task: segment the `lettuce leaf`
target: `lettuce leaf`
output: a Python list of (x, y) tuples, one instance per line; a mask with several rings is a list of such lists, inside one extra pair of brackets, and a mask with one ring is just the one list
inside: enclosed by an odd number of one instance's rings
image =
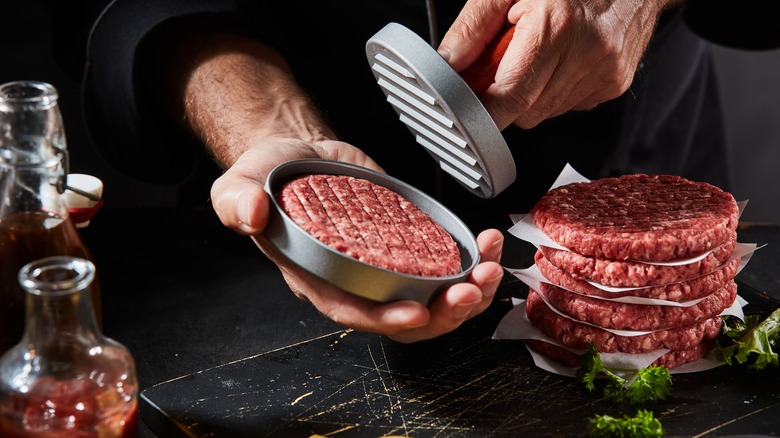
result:
[(745, 318), (745, 321), (730, 322), (724, 325), (723, 331), (734, 340), (733, 344), (725, 346), (719, 346), (714, 349), (714, 353), (718, 359), (723, 360), (730, 365), (741, 364), (747, 364), (748, 368), (755, 370), (760, 370), (770, 366), (779, 367), (778, 353), (774, 351), (780, 337), (780, 307), (762, 321), (755, 315)]

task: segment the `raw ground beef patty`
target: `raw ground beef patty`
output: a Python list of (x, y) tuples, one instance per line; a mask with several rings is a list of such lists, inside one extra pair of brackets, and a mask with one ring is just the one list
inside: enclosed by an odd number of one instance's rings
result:
[(605, 328), (621, 330), (648, 331), (670, 329), (680, 326), (687, 326), (710, 319), (719, 315), (733, 304), (737, 293), (736, 283), (732, 280), (724, 287), (716, 291), (694, 305), (687, 307), (622, 303), (577, 294), (547, 283), (540, 284), (542, 291), (550, 304), (556, 309), (577, 320)]
[(438, 277), (458, 274), (461, 269), (460, 253), (456, 243), (447, 231), (416, 206), (397, 193), (364, 179), (339, 175), (315, 174), (300, 177), (288, 182), (282, 187), (278, 199), (280, 206), (294, 222), (315, 238), (334, 249), (370, 265), (406, 274)]
[(576, 279), (590, 280), (604, 285), (618, 287), (638, 287), (664, 285), (692, 279), (711, 272), (730, 260), (736, 245), (736, 234), (734, 231), (731, 239), (725, 243), (717, 247), (702, 259), (694, 262), (681, 265), (665, 265), (590, 257), (574, 252), (541, 246), (540, 250), (550, 263), (569, 274)]
[(584, 280), (578, 280), (563, 270), (558, 268), (545, 259), (542, 251), (537, 251), (535, 255), (535, 263), (542, 275), (552, 283), (581, 294), (609, 298), (614, 298), (632, 296), (679, 302), (692, 300), (704, 297), (723, 287), (735, 277), (741, 259), (735, 259), (710, 273), (685, 281), (652, 287), (645, 287), (622, 292), (613, 292), (605, 291)]
[(633, 174), (614, 178), (603, 178), (588, 182), (567, 184), (550, 190), (532, 207), (531, 214), (535, 225), (555, 241), (574, 252), (590, 257), (618, 260), (667, 261), (697, 256), (734, 239), (739, 216), (738, 207), (732, 195), (710, 184), (691, 181), (678, 176)]
[(573, 349), (586, 350), (588, 340), (592, 341), (599, 352), (606, 353), (645, 353), (663, 348), (671, 350), (684, 350), (692, 348), (701, 343), (716, 340), (723, 321), (717, 316), (704, 321), (685, 326), (681, 326), (666, 330), (655, 331), (650, 333), (636, 336), (621, 336), (606, 330), (579, 322), (558, 314), (549, 308), (540, 295), (534, 289), (529, 289), (528, 297), (526, 301), (526, 313), (531, 323), (546, 335)]
[[(715, 343), (714, 341), (705, 341), (690, 348), (682, 350), (669, 351), (654, 361), (651, 365), (663, 366), (669, 369), (691, 362), (701, 359), (711, 350)], [(529, 339), (524, 342), (537, 352), (551, 359), (573, 368), (578, 368), (581, 366), (579, 354), (553, 344), (544, 341)]]

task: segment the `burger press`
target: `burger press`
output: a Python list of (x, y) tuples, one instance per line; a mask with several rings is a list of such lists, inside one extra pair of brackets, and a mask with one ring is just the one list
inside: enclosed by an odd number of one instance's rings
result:
[[(512, 155), (500, 131), (472, 88), (429, 44), (409, 29), (397, 23), (389, 23), (372, 37), (366, 43), (366, 53), (372, 71), (389, 104), (395, 109), (401, 120), (442, 169), (473, 194), (485, 198), (495, 197), (516, 179), (516, 169)], [(499, 42), (507, 43), (512, 34), (506, 32), (507, 38), (498, 38), (475, 64), (477, 75), (492, 82), (491, 67), (481, 65), (500, 58), (500, 53), (493, 51), (506, 49)], [(475, 71), (471, 66), (467, 71)]]
[[(379, 302), (408, 299), (427, 305), (441, 291), (453, 284), (467, 281), (469, 274), (479, 262), (479, 252), (475, 238), (468, 227), (459, 218), (437, 201), (416, 188), (390, 176), (362, 167), (341, 162), (318, 159), (305, 159), (286, 162), (273, 169), (267, 177), (265, 188), (273, 205), (270, 209), (268, 224), (263, 234), (278, 250), (294, 263), (311, 273), (350, 293)], [(458, 274), (442, 277), (424, 277), (400, 273), (367, 264), (334, 249), (323, 243), (295, 224), (279, 205), (278, 196), (285, 183), (300, 176), (308, 174), (320, 174), (343, 175), (364, 179), (393, 191), (407, 199), (441, 225), (454, 239), (460, 252), (461, 270)]]

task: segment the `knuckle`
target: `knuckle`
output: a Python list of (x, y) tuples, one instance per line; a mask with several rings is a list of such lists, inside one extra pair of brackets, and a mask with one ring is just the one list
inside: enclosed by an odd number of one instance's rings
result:
[(523, 129), (529, 129), (533, 128), (539, 124), (543, 120), (537, 116), (532, 116), (528, 114), (524, 114), (515, 120), (514, 124), (519, 127)]

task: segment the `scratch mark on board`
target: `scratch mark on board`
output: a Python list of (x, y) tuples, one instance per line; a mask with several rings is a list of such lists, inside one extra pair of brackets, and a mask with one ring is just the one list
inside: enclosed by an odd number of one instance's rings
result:
[(304, 394), (296, 398), (291, 404), (291, 406), (295, 405), (301, 400), (304, 398), (313, 394), (313, 390), (309, 392)]
[(691, 438), (698, 438), (706, 435), (724, 427), (731, 424), (751, 416), (773, 408), (779, 406), (780, 406), (780, 403), (775, 403), (775, 404), (767, 406), (763, 408), (753, 411), (732, 419), (726, 422), (720, 424), (694, 436)]

